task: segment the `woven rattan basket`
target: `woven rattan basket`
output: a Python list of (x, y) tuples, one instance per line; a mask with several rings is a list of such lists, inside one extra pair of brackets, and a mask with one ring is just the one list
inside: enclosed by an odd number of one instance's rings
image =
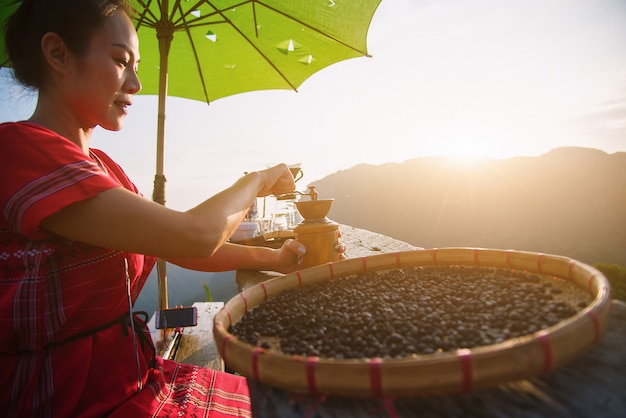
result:
[[(266, 384), (296, 393), (327, 394), (356, 397), (413, 396), (432, 394), (466, 393), (475, 389), (531, 377), (547, 373), (572, 361), (597, 342), (605, 330), (610, 314), (610, 288), (607, 280), (598, 270), (570, 258), (544, 254), (506, 250), (466, 248), (443, 248), (392, 253), (335, 262), (272, 279), (250, 288), (231, 299), (215, 317), (214, 335), (218, 349), (227, 366), (238, 373)], [(275, 350), (267, 350), (244, 343), (227, 331), (229, 326), (237, 322), (245, 312), (287, 290), (364, 271), (379, 271), (412, 266), (467, 266), (504, 268), (558, 277), (568, 280), (589, 292), (593, 301), (572, 317), (535, 333), (496, 344), (404, 359), (391, 359), (369, 358), (345, 360), (285, 355)]]

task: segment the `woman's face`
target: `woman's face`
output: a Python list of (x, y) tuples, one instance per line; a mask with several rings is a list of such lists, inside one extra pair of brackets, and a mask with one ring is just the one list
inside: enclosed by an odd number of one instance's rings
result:
[(98, 125), (109, 130), (120, 130), (128, 108), (132, 103), (132, 95), (140, 91), (141, 85), (137, 75), (139, 57), (138, 38), (131, 20), (126, 14), (119, 12), (107, 18), (103, 26), (93, 36), (86, 56), (77, 57), (71, 68), (70, 78), (68, 77), (65, 91), (68, 103), (82, 129), (89, 129)]

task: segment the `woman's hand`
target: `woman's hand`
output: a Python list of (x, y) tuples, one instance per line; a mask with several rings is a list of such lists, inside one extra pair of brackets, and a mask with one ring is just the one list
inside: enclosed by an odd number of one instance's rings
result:
[[(277, 265), (273, 270), (283, 273), (289, 273), (298, 270), (302, 257), (306, 252), (306, 248), (298, 241), (291, 239), (287, 239), (280, 249), (278, 255), (278, 260)], [(339, 254), (340, 261), (346, 259), (345, 253), (346, 249), (345, 244), (339, 242), (337, 246), (337, 250)]]
[[(337, 251), (339, 252), (340, 256), (340, 260), (344, 260), (347, 258), (345, 254), (347, 248), (345, 244), (340, 241), (339, 241), (337, 245)], [(338, 238), (340, 239), (342, 235), (340, 228), (338, 231)]]
[(290, 273), (297, 270), (303, 255), (306, 254), (306, 248), (300, 242), (293, 239), (287, 239), (278, 251), (277, 264), (273, 270), (283, 273)]
[(295, 190), (295, 184), (293, 176), (291, 172), (286, 164), (280, 164), (273, 167), (256, 172), (262, 176), (262, 185), (257, 196), (262, 197), (267, 196), (272, 194), (277, 195), (291, 192)]

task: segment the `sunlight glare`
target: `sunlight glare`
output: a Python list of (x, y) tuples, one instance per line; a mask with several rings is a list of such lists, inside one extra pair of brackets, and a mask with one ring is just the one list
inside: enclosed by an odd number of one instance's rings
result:
[(474, 165), (486, 159), (496, 157), (493, 152), (493, 150), (488, 148), (485, 143), (477, 143), (474, 141), (463, 141), (461, 142), (453, 142), (453, 146), (450, 146), (443, 154), (443, 156), (452, 160), (457, 163), (460, 163), (464, 165)]

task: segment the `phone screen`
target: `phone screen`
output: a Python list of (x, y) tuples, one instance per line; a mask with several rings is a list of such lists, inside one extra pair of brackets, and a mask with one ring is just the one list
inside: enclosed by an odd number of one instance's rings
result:
[(157, 311), (155, 325), (157, 329), (172, 328), (195, 326), (197, 325), (197, 307), (185, 307), (183, 308), (174, 308)]

